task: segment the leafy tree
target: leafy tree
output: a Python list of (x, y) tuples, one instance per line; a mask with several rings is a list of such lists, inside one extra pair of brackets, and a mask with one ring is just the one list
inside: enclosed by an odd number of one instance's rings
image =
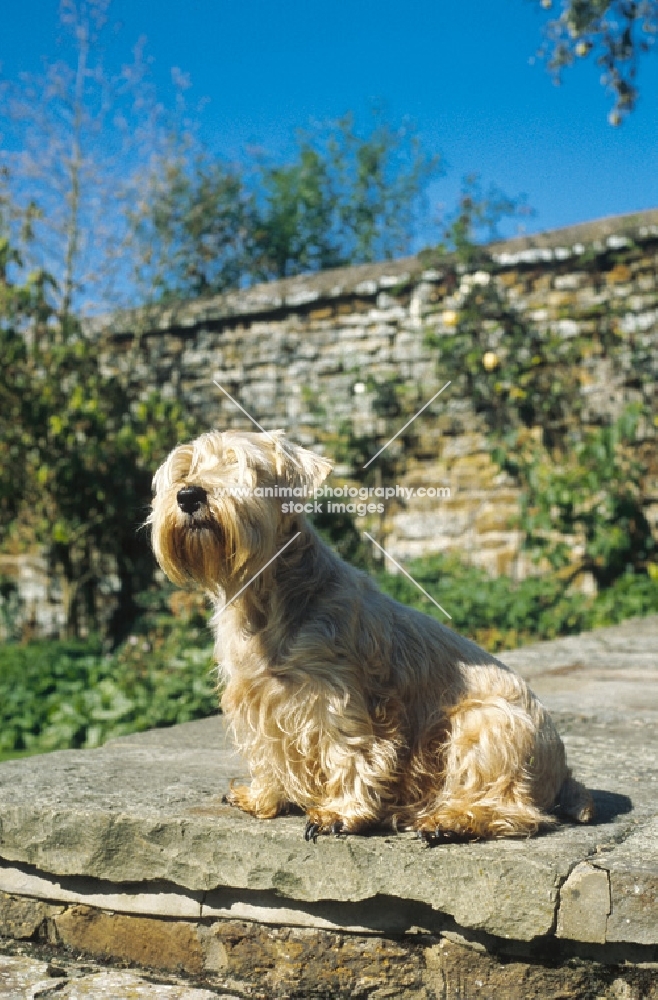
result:
[(427, 182), (438, 170), (438, 158), (425, 155), (416, 136), (406, 126), (396, 130), (376, 112), (372, 130), (364, 138), (358, 135), (351, 115), (311, 132), (299, 132), (296, 160), (292, 163), (281, 166), (260, 165), (257, 175), (258, 227), (255, 234), (256, 254), (254, 276), (262, 279), (281, 278), (303, 272), (390, 258), (408, 251), (419, 200)]
[[(658, 0), (562, 0), (560, 14), (549, 21), (545, 29), (545, 43), (540, 51), (558, 80), (563, 69), (573, 64), (575, 60), (592, 56), (602, 71), (602, 83), (613, 93), (615, 104), (609, 115), (610, 124), (618, 125), (625, 114), (633, 110), (638, 98), (637, 76), (640, 58), (652, 48), (658, 27)], [(535, 0), (544, 10), (551, 10), (554, 5), (553, 0)]]
[(306, 141), (302, 139), (297, 162), (281, 166), (261, 166), (259, 174), (261, 189), (258, 195), (260, 211), (255, 221), (254, 244), (255, 255), (254, 266), (255, 276), (263, 280), (287, 277), (293, 274), (321, 270), (338, 266), (344, 261), (340, 243), (340, 214), (331, 163)]
[(186, 296), (192, 297), (239, 286), (250, 267), (249, 247), (255, 225), (253, 198), (246, 188), (243, 174), (238, 170), (197, 150), (190, 163), (183, 147), (173, 139), (148, 175), (145, 197), (127, 214), (136, 239), (140, 286), (146, 299), (165, 299)]
[(215, 293), (251, 283), (395, 256), (409, 248), (418, 201), (428, 179), (438, 168), (437, 160), (422, 153), (416, 137), (406, 129), (395, 130), (379, 116), (368, 136), (358, 136), (350, 115), (334, 124), (299, 134), (293, 161), (275, 165), (262, 157), (241, 166), (225, 164), (190, 144), (171, 142), (165, 155), (155, 164), (150, 177), (149, 192), (132, 213), (131, 224), (138, 237), (143, 279), (157, 297), (192, 296), (207, 292)]
[(51, 561), (53, 574), (62, 582), (67, 635), (98, 627), (102, 592), (113, 578), (119, 605), (111, 629), (118, 636), (135, 614), (135, 594), (152, 575), (152, 563), (145, 537), (135, 534), (147, 511), (152, 469), (175, 442), (194, 431), (178, 404), (154, 393), (135, 404), (121, 378), (103, 368), (96, 343), (84, 333), (78, 317), (90, 296), (97, 309), (119, 284), (130, 288), (131, 261), (122, 211), (127, 201), (135, 203), (144, 159), (156, 154), (165, 131), (138, 50), (134, 62), (110, 79), (103, 68), (103, 41), (111, 0), (61, 0), (60, 9), (63, 43), (61, 59), (47, 64), (41, 77), (22, 76), (19, 86), (4, 86), (2, 109), (20, 152), (3, 151), (0, 163), (0, 544), (20, 551), (40, 544)]

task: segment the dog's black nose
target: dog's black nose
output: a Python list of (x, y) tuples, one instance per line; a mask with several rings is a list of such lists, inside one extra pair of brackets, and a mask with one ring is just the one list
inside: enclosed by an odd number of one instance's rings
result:
[(182, 511), (188, 514), (194, 514), (206, 500), (207, 496), (206, 490), (199, 486), (187, 486), (180, 489), (177, 494), (177, 501), (178, 505)]

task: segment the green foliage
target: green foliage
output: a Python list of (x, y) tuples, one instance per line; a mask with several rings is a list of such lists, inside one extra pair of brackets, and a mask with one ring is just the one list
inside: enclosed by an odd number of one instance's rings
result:
[(263, 279), (278, 278), (309, 271), (388, 258), (403, 253), (409, 245), (418, 199), (426, 183), (438, 169), (438, 158), (423, 155), (417, 138), (405, 127), (395, 130), (378, 114), (370, 133), (363, 138), (356, 133), (352, 116), (348, 115), (332, 125), (321, 127), (312, 132), (299, 132), (296, 162), (280, 167), (261, 163), (257, 175), (260, 189), (255, 196), (260, 207), (256, 235), (256, 276)]
[[(592, 574), (599, 588), (607, 588), (629, 571), (646, 573), (655, 553), (655, 543), (642, 506), (649, 466), (638, 450), (643, 441), (650, 447), (651, 404), (631, 405), (619, 419), (604, 427), (588, 428), (578, 423), (584, 407), (581, 380), (587, 358), (595, 353), (606, 357), (617, 367), (621, 353), (630, 350), (634, 368), (647, 362), (648, 338), (618, 341), (614, 317), (597, 315), (597, 334), (568, 336), (560, 330), (525, 321), (509, 302), (488, 251), (475, 243), (478, 221), (507, 209), (503, 200), (485, 199), (474, 190), (466, 189), (460, 210), (441, 247), (427, 254), (427, 263), (442, 261), (454, 291), (459, 279), (459, 308), (454, 335), (425, 334), (428, 342), (438, 349), (442, 374), (448, 372), (487, 424), (494, 460), (517, 480), (524, 491), (518, 525), (524, 533), (524, 546), (537, 561), (573, 576), (584, 571)], [(451, 244), (462, 263), (451, 270), (444, 249)]]
[(250, 243), (255, 225), (254, 205), (240, 171), (200, 153), (188, 164), (184, 155), (171, 146), (157, 169), (151, 174), (148, 201), (128, 210), (129, 220), (139, 249), (141, 280), (149, 298), (169, 299), (184, 295), (195, 296), (239, 286), (250, 265)]
[(232, 167), (203, 153), (171, 144), (151, 175), (149, 195), (131, 212), (131, 223), (138, 242), (143, 274), (151, 295), (165, 299), (221, 291), (261, 280), (266, 280), (391, 257), (408, 249), (420, 195), (430, 177), (437, 172), (438, 161), (422, 153), (417, 138), (406, 127), (395, 131), (379, 114), (366, 137), (359, 136), (349, 115), (335, 123), (297, 134), (297, 149), (291, 162), (275, 165), (261, 156)]
[(465, 175), (462, 181), (462, 188), (456, 208), (441, 219), (441, 239), (438, 245), (420, 252), (419, 257), (426, 267), (438, 267), (461, 270), (482, 267), (491, 268), (491, 256), (485, 244), (500, 239), (499, 228), (504, 219), (522, 219), (532, 215), (533, 211), (526, 205), (525, 196), (511, 197), (493, 184), (484, 191), (479, 173)]
[(506, 577), (491, 578), (483, 571), (463, 563), (455, 557), (433, 556), (409, 564), (405, 568), (451, 616), (451, 622), (404, 576), (381, 573), (377, 577), (380, 587), (396, 600), (429, 614), (494, 652), (533, 641), (546, 640), (620, 622), (629, 617), (653, 613), (658, 605), (658, 579), (627, 572), (605, 591), (593, 597), (571, 590), (566, 581), (558, 575), (531, 577), (517, 583)]
[(261, 164), (258, 175), (260, 190), (257, 195), (260, 210), (255, 220), (254, 239), (255, 258), (253, 264), (254, 277), (261, 280), (286, 277), (292, 274), (321, 270), (339, 265), (344, 262), (335, 232), (336, 199), (331, 182), (331, 164), (303, 138), (299, 145), (297, 162), (280, 166), (268, 166)]
[[(545, 29), (545, 44), (539, 53), (548, 60), (549, 68), (559, 80), (562, 69), (591, 54), (602, 72), (601, 83), (613, 93), (615, 105), (609, 116), (610, 123), (617, 126), (625, 114), (633, 110), (638, 97), (637, 76), (640, 58), (652, 49), (658, 26), (658, 0), (563, 0), (559, 16), (551, 19)], [(553, 7), (553, 0), (535, 0), (542, 9), (549, 10)]]
[(427, 265), (438, 265), (447, 271), (448, 284), (454, 289), (460, 280), (463, 293), (454, 334), (439, 336), (429, 331), (425, 337), (431, 345), (439, 349), (442, 373), (448, 372), (486, 421), (489, 430), (499, 436), (521, 426), (532, 427), (541, 424), (547, 445), (552, 446), (564, 432), (580, 406), (578, 366), (587, 348), (581, 337), (569, 338), (526, 321), (509, 302), (504, 290), (496, 277), (490, 249), (477, 242), (485, 234), (490, 239), (495, 238), (501, 219), (528, 215), (528, 210), (522, 198), (512, 199), (494, 187), (484, 193), (476, 175), (465, 179), (458, 210), (445, 222), (443, 243), (421, 255)]
[[(636, 453), (636, 439), (641, 409), (631, 407), (616, 421), (609, 426), (585, 431), (559, 455), (551, 456), (545, 448), (532, 441), (514, 449), (514, 464), (524, 489), (520, 523), (526, 535), (525, 545), (538, 561), (544, 558), (554, 570), (572, 567), (574, 573), (583, 570), (591, 572), (600, 588), (605, 588), (630, 570), (637, 573), (646, 572), (650, 560), (655, 557), (656, 544), (643, 509), (643, 485), (648, 466)], [(497, 457), (502, 463), (507, 449), (502, 449)], [(579, 546), (583, 553), (576, 557), (575, 546)]]
[(363, 385), (363, 390), (368, 394), (372, 411), (378, 419), (378, 426), (365, 433), (356, 432), (353, 419), (345, 419), (340, 422), (335, 434), (325, 436), (324, 443), (329, 445), (331, 455), (337, 463), (349, 466), (353, 477), (361, 483), (377, 487), (387, 480), (396, 480), (401, 449), (409, 445), (414, 435), (415, 427), (401, 434), (379, 456), (374, 464), (369, 464), (384, 442), (398, 431), (417, 412), (423, 401), (420, 387), (410, 388), (399, 375), (376, 379), (368, 374)]
[(81, 622), (98, 624), (98, 593), (110, 573), (118, 574), (120, 590), (117, 620), (126, 626), (134, 613), (133, 594), (145, 585), (153, 571), (145, 539), (136, 535), (147, 513), (153, 467), (178, 440), (192, 433), (192, 425), (177, 402), (163, 399), (156, 391), (134, 405), (122, 379), (103, 370), (96, 343), (86, 338), (71, 315), (63, 321), (50, 302), (51, 279), (42, 273), (20, 276), (20, 255), (8, 250), (15, 273), (14, 280), (5, 279), (0, 307), (0, 541), (16, 548), (43, 545), (63, 582), (68, 636), (78, 635)]
[(445, 336), (427, 335), (431, 345), (439, 347), (442, 370), (463, 383), (464, 391), (477, 413), (482, 414), (491, 433), (502, 434), (520, 426), (530, 427), (542, 425), (546, 445), (551, 446), (559, 441), (582, 407), (578, 365), (587, 346), (581, 337), (566, 338), (559, 333), (529, 323), (509, 304), (503, 291), (490, 271), (481, 270), (475, 277), (462, 302), (454, 334)]
[(47, 642), (37, 642), (25, 645), (6, 644), (0, 648), (0, 753), (5, 755), (24, 751), (36, 752), (79, 747), (95, 747), (112, 737), (207, 716), (217, 711), (218, 699), (212, 667), (212, 644), (207, 629), (200, 629), (189, 621), (170, 620), (161, 623), (148, 634), (132, 634), (113, 655), (104, 653), (100, 640)]

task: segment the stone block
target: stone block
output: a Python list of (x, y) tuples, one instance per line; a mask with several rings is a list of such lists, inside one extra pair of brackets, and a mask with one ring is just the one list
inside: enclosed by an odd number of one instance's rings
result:
[(519, 509), (517, 505), (504, 505), (498, 502), (494, 496), (493, 502), (482, 504), (476, 512), (474, 524), (476, 531), (482, 535), (494, 532), (507, 531), (513, 523), (514, 518), (518, 518)]
[(611, 907), (609, 878), (607, 872), (586, 862), (580, 862), (573, 870), (561, 888), (556, 931), (557, 937), (601, 944), (606, 943), (606, 926)]
[(0, 936), (21, 940), (33, 939), (38, 936), (47, 937), (47, 923), (63, 911), (63, 907), (42, 900), (25, 897), (17, 897), (0, 891)]
[(556, 276), (553, 283), (555, 289), (561, 291), (566, 290), (573, 291), (578, 289), (587, 282), (588, 277), (585, 272), (575, 272)]
[(59, 903), (83, 903), (89, 906), (126, 913), (194, 918), (201, 915), (202, 893), (183, 893), (172, 891), (172, 886), (152, 884), (148, 887), (142, 887), (141, 891), (132, 891), (130, 886), (105, 886), (80, 879), (71, 881), (38, 875), (7, 865), (0, 865), (0, 890), (7, 906), (21, 897), (36, 901), (40, 898)]
[(619, 264), (605, 274), (605, 282), (610, 285), (619, 284), (626, 284), (631, 281), (632, 273), (629, 267), (624, 264)]
[(193, 922), (127, 915), (104, 911), (82, 905), (71, 907), (54, 918), (58, 938), (66, 947), (87, 952), (99, 957), (125, 961), (148, 967), (183, 971), (189, 974), (200, 975), (206, 967), (206, 957), (202, 941)]
[(545, 299), (552, 310), (564, 309), (573, 307), (576, 301), (576, 298), (572, 291), (563, 290), (557, 291), (549, 292)]
[(612, 907), (607, 928), (607, 938), (609, 942), (630, 940), (640, 944), (652, 943), (656, 933), (658, 890), (658, 870), (651, 872), (636, 871), (630, 872), (610, 872)]
[(334, 314), (334, 310), (333, 306), (323, 306), (323, 307), (310, 310), (308, 316), (310, 322), (317, 322), (331, 319)]

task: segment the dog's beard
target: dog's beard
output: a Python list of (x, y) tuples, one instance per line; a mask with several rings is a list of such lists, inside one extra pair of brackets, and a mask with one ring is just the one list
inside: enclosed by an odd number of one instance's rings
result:
[(231, 504), (217, 504), (211, 499), (192, 514), (183, 512), (175, 501), (159, 497), (155, 503), (150, 519), (154, 553), (160, 566), (172, 582), (183, 587), (196, 584), (212, 594), (233, 592), (260, 570), (275, 552), (277, 521), (269, 505), (263, 504), (257, 516), (246, 516), (249, 510), (240, 511)]
[(154, 516), (152, 520), (153, 530), (153, 548), (159, 564), (171, 581), (181, 587), (194, 583), (211, 592), (224, 585), (227, 574), (226, 559), (226, 541), (220, 525), (205, 512), (189, 515), (176, 510), (162, 517)]

